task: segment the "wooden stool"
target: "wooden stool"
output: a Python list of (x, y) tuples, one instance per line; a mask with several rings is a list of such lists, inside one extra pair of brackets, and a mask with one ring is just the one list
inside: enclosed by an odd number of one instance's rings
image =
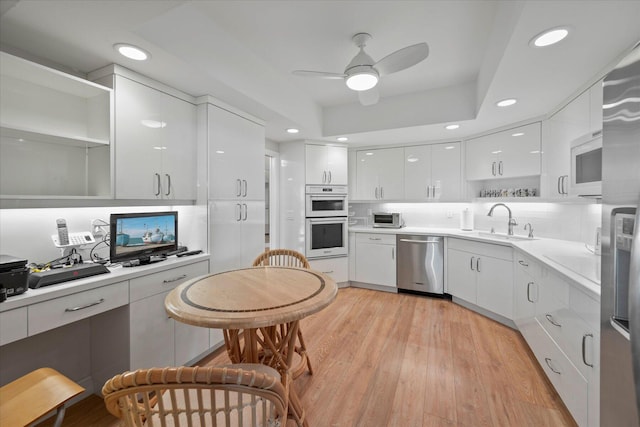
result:
[(58, 410), (54, 427), (60, 427), (64, 418), (65, 404), (68, 400), (82, 393), (85, 389), (52, 368), (41, 368), (27, 374), (4, 386), (0, 387), (0, 426), (26, 426), (37, 420), (53, 410)]

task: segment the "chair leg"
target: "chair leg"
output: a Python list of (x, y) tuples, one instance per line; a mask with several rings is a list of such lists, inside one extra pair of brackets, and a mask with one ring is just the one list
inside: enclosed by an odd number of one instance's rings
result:
[(302, 353), (304, 353), (305, 358), (306, 356), (306, 361), (308, 369), (310, 375), (313, 375), (313, 371), (310, 360), (309, 356), (306, 350), (306, 345), (305, 345), (302, 333), (300, 329), (298, 329), (298, 339), (300, 343), (301, 354)]
[(64, 404), (57, 408), (57, 413), (56, 418), (54, 423), (54, 427), (61, 427), (64, 418), (65, 412), (66, 409)]

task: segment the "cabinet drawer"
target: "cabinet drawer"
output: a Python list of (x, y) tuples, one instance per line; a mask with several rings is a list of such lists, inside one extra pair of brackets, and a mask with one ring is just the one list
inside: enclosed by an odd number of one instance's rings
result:
[(513, 255), (511, 247), (504, 246), (496, 244), (478, 242), (462, 239), (448, 238), (448, 249), (455, 249), (485, 256), (492, 257), (509, 261), (513, 261)]
[(0, 346), (4, 345), (17, 340), (27, 337), (27, 307), (23, 307), (3, 312), (0, 313)]
[(516, 267), (530, 275), (536, 281), (540, 280), (542, 272), (542, 266), (536, 261), (532, 258), (523, 254), (516, 252), (515, 257), (516, 263)]
[(341, 257), (339, 258), (333, 258), (314, 260), (309, 261), (312, 269), (319, 271), (329, 276), (338, 283), (348, 281), (348, 257)]
[(208, 274), (208, 264), (206, 260), (198, 263), (178, 267), (152, 274), (130, 280), (130, 301), (135, 301), (153, 295), (171, 290), (185, 281), (203, 275)]
[(588, 382), (580, 373), (571, 362), (540, 325), (538, 327), (530, 329), (527, 339), (539, 363), (554, 386), (559, 395), (579, 426), (588, 426)]
[(30, 336), (104, 312), (128, 303), (128, 281), (114, 284), (81, 292), (63, 297), (28, 306), (28, 335)]
[(570, 292), (570, 306), (573, 311), (589, 325), (591, 329), (599, 330), (600, 326), (600, 302), (593, 299), (574, 287), (571, 287)]
[(356, 233), (356, 243), (366, 243), (387, 244), (391, 244), (396, 245), (396, 234), (389, 234), (367, 233)]

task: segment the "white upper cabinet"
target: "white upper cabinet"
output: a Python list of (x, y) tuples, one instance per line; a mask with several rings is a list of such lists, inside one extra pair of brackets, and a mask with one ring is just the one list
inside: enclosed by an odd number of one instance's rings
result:
[(0, 51), (0, 195), (7, 196), (48, 198), (81, 197), (111, 197), (111, 113), (112, 89), (94, 83)]
[(408, 200), (456, 200), (460, 198), (461, 192), (461, 149), (459, 141), (454, 143), (436, 144), (404, 147), (404, 179), (405, 187), (404, 198)]
[(195, 199), (196, 191), (196, 108), (193, 104), (120, 75), (115, 75), (116, 118), (115, 193), (117, 199), (173, 199), (184, 200)]
[(367, 200), (399, 200), (404, 198), (404, 150), (401, 146), (400, 148), (392, 148), (368, 150), (357, 151), (356, 156), (357, 167), (356, 176), (356, 199)]
[(209, 199), (224, 200), (264, 200), (265, 194), (264, 161), (265, 157), (265, 131), (263, 126), (229, 111), (211, 104), (207, 104), (208, 115), (209, 187)]
[(541, 135), (541, 124), (537, 122), (531, 124), (488, 135), (467, 141), (466, 150), (466, 180), (485, 180), (489, 179), (522, 177), (540, 175)]
[(541, 196), (551, 199), (567, 197), (569, 192), (571, 167), (570, 162), (570, 152), (571, 142), (576, 139), (602, 130), (602, 106), (603, 100), (602, 81), (601, 80), (577, 97), (550, 118), (543, 123), (542, 151), (543, 151), (542, 165)]
[(340, 146), (306, 144), (305, 150), (306, 184), (339, 185), (348, 185), (348, 174), (347, 170), (348, 158), (348, 152), (346, 147)]

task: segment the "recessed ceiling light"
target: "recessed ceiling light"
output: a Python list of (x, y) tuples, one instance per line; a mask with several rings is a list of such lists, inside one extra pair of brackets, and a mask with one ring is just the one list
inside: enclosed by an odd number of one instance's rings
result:
[(504, 107), (513, 105), (518, 101), (515, 99), (511, 98), (509, 99), (505, 99), (500, 101), (495, 104), (500, 107)]
[(512, 134), (513, 137), (517, 137), (525, 135), (524, 134), (523, 132), (520, 132)]
[(445, 150), (450, 150), (455, 148), (455, 146), (448, 146), (443, 148), (445, 148)]
[(530, 46), (535, 47), (544, 47), (552, 45), (559, 42), (565, 38), (566, 38), (569, 32), (568, 28), (564, 27), (559, 27), (546, 30), (543, 32), (535, 36), (530, 42)]
[(349, 140), (348, 139), (347, 137), (339, 137), (338, 136), (337, 141), (341, 142), (345, 142)]
[(295, 134), (299, 133), (299, 129), (293, 128), (290, 128), (286, 129), (287, 132), (291, 134)]
[(366, 152), (365, 154), (368, 156), (371, 156), (375, 153), (371, 152)]
[(445, 125), (445, 129), (450, 130), (454, 130), (459, 128), (461, 126), (457, 124), (451, 124), (446, 126)]
[(143, 61), (149, 59), (151, 56), (151, 54), (143, 49), (133, 45), (123, 43), (119, 43), (114, 45), (114, 49), (122, 55), (130, 59), (138, 61)]

